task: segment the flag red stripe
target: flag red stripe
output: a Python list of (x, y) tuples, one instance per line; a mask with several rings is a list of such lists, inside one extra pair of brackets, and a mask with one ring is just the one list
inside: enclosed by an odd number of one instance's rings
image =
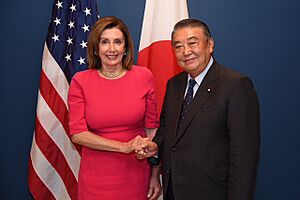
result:
[[(40, 86), (40, 92), (43, 97), (52, 111), (61, 123), (67, 133), (69, 133), (68, 118), (68, 110), (63, 100), (57, 92), (43, 70), (41, 71)], [(81, 152), (81, 146), (77, 145), (78, 144), (73, 144), (79, 153)]]
[(61, 177), (65, 185), (71, 199), (77, 199), (77, 181), (68, 164), (63, 154), (47, 133), (44, 129), (43, 129), (37, 117), (36, 121), (36, 125), (35, 129), (36, 135), (36, 143), (39, 148), (49, 162)]
[(36, 173), (32, 165), (32, 161), (30, 157), (29, 159), (28, 172), (28, 176), (30, 177), (30, 181), (28, 182), (29, 186), (29, 189), (35, 200), (45, 200), (43, 199), (51, 200), (55, 200), (55, 198), (53, 195), (44, 184)]
[(40, 86), (40, 92), (43, 97), (51, 109), (52, 111), (61, 123), (67, 133), (68, 133), (69, 128), (68, 127), (68, 110), (63, 100), (57, 92), (43, 70), (41, 71)]
[(139, 52), (138, 61), (138, 65), (145, 66), (151, 70), (154, 76), (155, 81), (156, 91), (158, 102), (158, 111), (161, 111), (162, 104), (164, 96), (166, 84), (168, 79), (178, 73), (182, 71), (182, 70), (178, 65), (174, 54), (171, 45), (171, 41), (167, 40), (163, 41), (153, 42), (149, 47), (145, 48)]

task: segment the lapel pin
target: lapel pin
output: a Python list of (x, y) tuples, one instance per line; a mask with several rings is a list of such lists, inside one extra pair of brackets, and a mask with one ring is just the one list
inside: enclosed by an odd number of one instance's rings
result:
[(211, 91), (210, 87), (209, 89), (208, 87), (207, 92), (210, 93)]

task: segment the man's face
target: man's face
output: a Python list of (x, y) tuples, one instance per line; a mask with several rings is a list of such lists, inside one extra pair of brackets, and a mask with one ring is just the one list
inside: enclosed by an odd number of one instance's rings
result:
[(174, 33), (173, 38), (173, 47), (178, 63), (186, 72), (190, 74), (193, 78), (199, 75), (206, 67), (208, 63), (213, 52), (214, 42), (212, 38), (208, 38), (204, 33), (201, 28), (197, 27), (194, 28), (188, 27), (180, 29)]

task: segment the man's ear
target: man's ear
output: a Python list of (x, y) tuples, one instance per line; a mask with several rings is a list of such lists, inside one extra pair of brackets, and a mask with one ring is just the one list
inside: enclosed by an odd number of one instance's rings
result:
[(212, 53), (213, 53), (214, 49), (214, 42), (213, 38), (209, 38), (208, 42), (209, 48), (209, 52)]

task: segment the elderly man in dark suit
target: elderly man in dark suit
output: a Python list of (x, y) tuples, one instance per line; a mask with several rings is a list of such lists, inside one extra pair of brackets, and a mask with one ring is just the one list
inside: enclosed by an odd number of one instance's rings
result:
[[(153, 156), (157, 151), (162, 165), (164, 200), (253, 200), (257, 168), (259, 158), (260, 132), (259, 106), (256, 92), (250, 79), (217, 63), (213, 57), (214, 41), (206, 24), (198, 20), (190, 19), (185, 19), (176, 24), (172, 33), (172, 45), (178, 62), (184, 71), (175, 76), (168, 81), (160, 121), (160, 126), (152, 142), (148, 142), (143, 147), (147, 150), (146, 157)], [(153, 162), (153, 158), (149, 160)]]

